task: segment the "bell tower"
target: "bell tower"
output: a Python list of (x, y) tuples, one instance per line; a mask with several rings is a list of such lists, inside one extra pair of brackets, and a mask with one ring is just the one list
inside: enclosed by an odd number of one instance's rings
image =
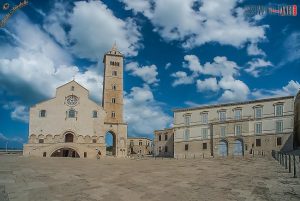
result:
[(118, 50), (115, 43), (111, 50), (107, 52), (104, 56), (103, 60), (104, 66), (104, 70), (103, 91), (102, 106), (107, 113), (105, 120), (106, 123), (124, 123), (123, 116), (123, 56)]

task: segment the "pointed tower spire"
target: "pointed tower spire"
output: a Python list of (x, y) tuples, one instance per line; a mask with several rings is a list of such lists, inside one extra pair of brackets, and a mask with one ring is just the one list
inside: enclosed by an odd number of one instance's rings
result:
[(116, 40), (113, 45), (111, 50), (113, 51), (117, 51), (117, 49)]

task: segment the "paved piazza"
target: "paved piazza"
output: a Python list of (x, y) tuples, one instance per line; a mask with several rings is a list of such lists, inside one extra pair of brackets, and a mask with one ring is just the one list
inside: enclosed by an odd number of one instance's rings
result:
[(29, 201), (94, 201), (98, 200), (117, 201), (141, 200), (170, 201), (179, 200), (183, 201), (212, 200), (222, 201), (229, 200), (300, 200), (300, 178), (293, 179), (276, 161), (259, 158), (255, 159), (201, 159), (176, 160), (172, 159), (156, 160), (152, 159), (142, 160), (118, 159), (87, 160), (67, 158), (26, 158), (19, 156), (0, 156), (0, 186), (3, 190), (4, 184), (6, 193), (2, 192), (0, 201), (6, 200), (4, 194), (8, 194), (9, 200)]

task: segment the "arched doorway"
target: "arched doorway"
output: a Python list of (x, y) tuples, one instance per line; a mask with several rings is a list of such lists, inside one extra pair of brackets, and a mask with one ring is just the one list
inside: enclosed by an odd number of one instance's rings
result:
[(232, 153), (236, 156), (240, 156), (244, 155), (243, 150), (243, 141), (239, 139), (238, 139), (234, 141), (234, 153)]
[(110, 131), (108, 131), (105, 136), (106, 150), (106, 155), (109, 156), (116, 156), (116, 136), (114, 132)]
[(223, 157), (226, 157), (228, 154), (228, 145), (227, 141), (223, 140), (222, 139), (219, 143), (218, 147), (219, 149), (219, 155)]
[(69, 133), (65, 134), (65, 141), (66, 143), (70, 143), (74, 142), (74, 135), (72, 133)]
[(79, 154), (74, 149), (70, 148), (62, 148), (58, 149), (50, 155), (52, 156), (50, 157), (67, 157), (80, 158)]

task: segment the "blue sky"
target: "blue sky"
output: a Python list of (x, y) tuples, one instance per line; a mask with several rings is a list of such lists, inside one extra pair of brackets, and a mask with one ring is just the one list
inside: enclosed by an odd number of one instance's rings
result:
[[(130, 0), (76, 1), (45, 1), (31, 0), (28, 5), (18, 10), (9, 19), (4, 27), (0, 28), (0, 147), (4, 147), (8, 141), (10, 146), (19, 147), (28, 140), (28, 112), (31, 105), (54, 96), (55, 88), (71, 80), (75, 75), (75, 80), (90, 90), (90, 97), (100, 103), (102, 92), (103, 69), (102, 60), (103, 54), (110, 49), (115, 41), (125, 57), (124, 75), (125, 119), (129, 125), (128, 136), (141, 136), (152, 137), (153, 130), (172, 126), (172, 108), (191, 107), (199, 105), (241, 101), (277, 96), (295, 95), (300, 87), (300, 16), (293, 17), (270, 15), (250, 15), (245, 12), (248, 5), (261, 5), (268, 6), (282, 4), (299, 5), (296, 0), (283, 1), (199, 0)], [(0, 20), (15, 5), (21, 1), (0, 0)], [(3, 3), (9, 3), (10, 7), (7, 11), (2, 9)]]

